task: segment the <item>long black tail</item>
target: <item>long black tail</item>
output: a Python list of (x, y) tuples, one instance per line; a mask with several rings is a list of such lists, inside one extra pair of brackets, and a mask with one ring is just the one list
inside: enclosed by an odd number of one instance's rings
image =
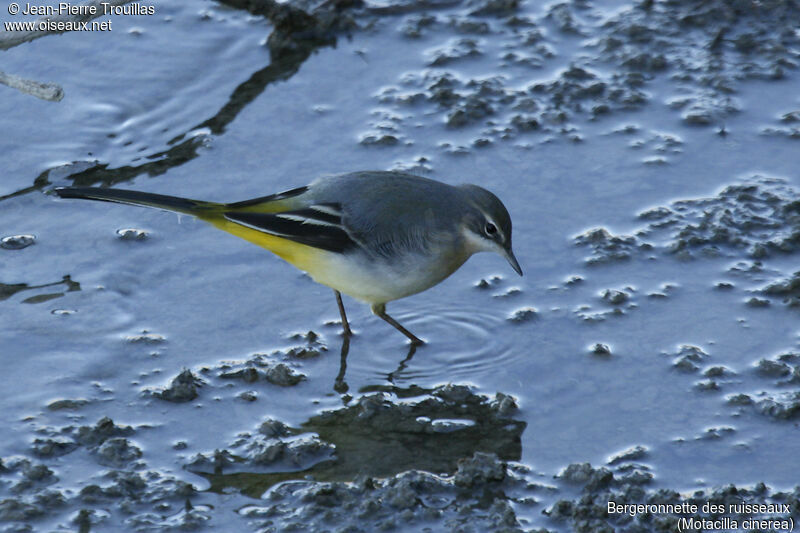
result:
[(125, 204), (149, 207), (189, 214), (197, 216), (221, 206), (218, 204), (193, 200), (184, 198), (137, 191), (120, 189), (89, 187), (61, 187), (54, 190), (61, 198), (77, 198), (120, 203)]

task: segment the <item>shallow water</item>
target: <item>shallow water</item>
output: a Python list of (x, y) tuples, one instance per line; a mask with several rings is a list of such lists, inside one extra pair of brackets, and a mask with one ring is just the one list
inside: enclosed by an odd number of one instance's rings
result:
[[(69, 433), (68, 427), (95, 424), (103, 415), (136, 430), (129, 440), (142, 451), (142, 461), (117, 468), (173, 476), (205, 490), (209, 483), (186, 467), (195, 455), (225, 448), (270, 417), (297, 429), (325, 409), (338, 409), (375, 390), (408, 391), (450, 383), (472, 386), (475, 393), (513, 395), (521, 408), (514, 418), (525, 423), (519, 457), (502, 457), (528, 466), (545, 483), (570, 463), (604, 464), (618, 452), (641, 444), (656, 486), (682, 491), (732, 484), (790, 489), (798, 480), (796, 417), (773, 417), (727, 401), (730, 395), (748, 393), (754, 400), (798, 390), (756, 372), (758, 360), (800, 350), (797, 309), (772, 296), (768, 306), (745, 305), (766, 285), (797, 271), (793, 251), (753, 258), (746, 248), (714, 243), (688, 257), (667, 251), (677, 238), (668, 230), (644, 237), (655, 248), (631, 251), (631, 258), (590, 265), (591, 247), (576, 245), (573, 238), (599, 226), (616, 235), (632, 235), (652, 223), (637, 214), (679, 200), (714, 198), (727, 185), (760, 183), (755, 175), (784, 179), (783, 206), (799, 191), (797, 139), (766, 128), (791, 128), (779, 117), (798, 108), (795, 71), (787, 69), (783, 80), (728, 79), (732, 96), (675, 77), (697, 61), (693, 47), (666, 49), (672, 68), (647, 74), (644, 103), (593, 117), (588, 105), (570, 107), (567, 122), (546, 123), (532, 132), (507, 127), (518, 110), (502, 98), (536, 83), (559, 79), (570, 65), (580, 64), (604, 77), (622, 69), (591, 44), (606, 32), (602, 22), (629, 11), (624, 1), (590, 5), (578, 18), (583, 36), (561, 32), (545, 7), (523, 5), (519, 13), (534, 19), (554, 57), (526, 44), (498, 18), (485, 16), (490, 32), (464, 35), (447, 18), (463, 19), (464, 5), (433, 12), (441, 20), (414, 39), (402, 34), (418, 14), (361, 18), (372, 25), (313, 53), (287, 79), (258, 81), (271, 56), (262, 44), (272, 27), (262, 19), (211, 3), (164, 2), (153, 17), (116, 17), (113, 33), (51, 36), (3, 52), (5, 71), (64, 85), (67, 97), (55, 105), (1, 87), (5, 133), (0, 139), (4, 179), (0, 187), (0, 237), (33, 234), (36, 243), (21, 249), (0, 249), (0, 335), (5, 373), (0, 458), (33, 457), (35, 438)], [(449, 183), (472, 182), (486, 186), (502, 198), (514, 220), (514, 248), (526, 275), (519, 279), (498, 256), (477, 255), (439, 287), (389, 305), (388, 312), (429, 343), (411, 352), (404, 339), (357, 302), (344, 298), (355, 335), (343, 366), (336, 304), (331, 292), (266, 252), (185, 216), (92, 202), (61, 201), (42, 193), (54, 185), (100, 184), (220, 201), (240, 200), (302, 185), (319, 175), (356, 169), (409, 169)], [(109, 475), (87, 446), (60, 456), (39, 456), (59, 478), (48, 488), (64, 492), (67, 504), (26, 520), (37, 530), (64, 530), (84, 504), (70, 500), (78, 490)], [(294, 387), (220, 380), (219, 368), (303, 344), (291, 335), (314, 330), (327, 350), (307, 359), (275, 356), (306, 378)], [(423, 79), (451, 72), (468, 92), (467, 80), (502, 76), (489, 98), (495, 112), (462, 127), (446, 127), (447, 107), (431, 99)], [(195, 506), (211, 506), (205, 527), (223, 531), (232, 519), (251, 526), (236, 510), (255, 501), (233, 490), (195, 497)], [(166, 386), (185, 367), (207, 382), (188, 403), (168, 403), (147, 392)], [(699, 93), (712, 118), (710, 125), (692, 125), (667, 103), (680, 96)], [(554, 498), (539, 494), (539, 505), (514, 507), (524, 527), (565, 528), (541, 515)], [(695, 345), (707, 355), (695, 373), (673, 367), (683, 345)], [(732, 371), (714, 391), (697, 388), (704, 370), (716, 364)], [(232, 117), (220, 112), (242, 87), (262, 87)], [(112, 504), (103, 504), (109, 514), (91, 530), (112, 531), (126, 520)], [(159, 510), (165, 528), (181, 522), (180, 502)], [(37, 492), (13, 489), (10, 477), (0, 487), (4, 497), (34, 498)], [(468, 36), (480, 53), (438, 60), (443, 50), (457, 56)], [(59, 399), (86, 399), (75, 411), (46, 408)], [(363, 460), (362, 474), (387, 476), (386, 465)], [(396, 139), (385, 146), (372, 146), (365, 137), (387, 134)], [(146, 232), (142, 240), (119, 238), (117, 231), (130, 228)], [(767, 230), (768, 240), (798, 227), (788, 223)], [(719, 106), (732, 97), (741, 110), (726, 114)], [(619, 304), (602, 297), (607, 289), (625, 293)], [(503, 57), (508, 50), (533, 58), (527, 63)], [(591, 353), (598, 342), (611, 348), (608, 357)], [(313, 462), (294, 465), (298, 470), (314, 477)], [(551, 87), (537, 105), (554, 107)], [(395, 95), (420, 92), (408, 105)], [(688, 207), (696, 215), (716, 203)], [(475, 147), (477, 138), (490, 138), (489, 146)], [(758, 259), (763, 269), (744, 273)], [(169, 151), (189, 139), (184, 152)]]

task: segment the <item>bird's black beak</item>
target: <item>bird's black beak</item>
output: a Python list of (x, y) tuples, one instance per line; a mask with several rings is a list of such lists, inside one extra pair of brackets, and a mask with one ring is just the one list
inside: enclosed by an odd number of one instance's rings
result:
[(518, 275), (523, 276), (523, 272), (511, 248), (507, 247), (508, 248), (503, 248), (504, 256), (507, 260), (511, 266)]

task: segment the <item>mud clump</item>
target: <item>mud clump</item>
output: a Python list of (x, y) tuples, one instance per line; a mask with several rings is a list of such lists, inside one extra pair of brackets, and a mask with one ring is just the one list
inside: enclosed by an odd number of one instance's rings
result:
[(133, 344), (137, 344), (156, 345), (161, 344), (166, 342), (166, 338), (162, 335), (154, 333), (148, 332), (147, 330), (143, 330), (140, 334), (131, 335), (126, 337), (126, 341)]
[(294, 386), (305, 380), (306, 376), (296, 368), (303, 365), (303, 361), (316, 358), (327, 352), (328, 348), (319, 335), (311, 330), (306, 333), (298, 333), (290, 336), (289, 340), (293, 341), (294, 345), (284, 349), (274, 351), (269, 354), (261, 353), (253, 353), (245, 360), (241, 361), (225, 362), (210, 370), (223, 380), (238, 380), (250, 384), (261, 382), (265, 382), (284, 387)]
[(128, 439), (118, 437), (109, 439), (97, 448), (96, 454), (98, 463), (102, 465), (118, 468), (124, 467), (131, 462), (142, 457), (142, 453), (141, 449), (131, 443)]
[(633, 289), (627, 288), (623, 290), (613, 289), (606, 289), (601, 294), (601, 299), (608, 304), (614, 306), (621, 306), (621, 305), (629, 302)]
[(47, 408), (52, 411), (65, 410), (76, 410), (81, 408), (88, 404), (90, 400), (82, 399), (62, 399), (60, 400), (56, 400), (48, 404)]
[[(58, 429), (51, 428), (41, 431), (50, 435), (34, 439), (31, 449), (32, 454), (41, 458), (54, 458), (69, 454), (80, 447), (86, 447), (93, 453), (97, 452), (99, 448), (110, 439), (116, 439), (118, 447), (123, 441), (127, 443), (126, 437), (133, 435), (135, 431), (131, 426), (118, 426), (109, 417), (103, 417), (93, 426), (82, 426), (78, 427), (70, 426)], [(111, 459), (114, 455), (111, 448), (107, 448), (103, 455), (107, 455)]]
[(457, 478), (459, 486), (468, 486), (472, 478), (479, 480), (499, 479), (500, 473), (477, 459), (471, 471), (459, 461), (481, 454), (492, 454), (504, 460), (517, 460), (521, 453), (520, 435), (526, 424), (513, 418), (517, 408), (514, 397), (499, 393), (492, 398), (476, 394), (467, 386), (447, 385), (428, 390), (410, 390), (390, 388), (361, 396), (340, 409), (325, 411), (311, 418), (299, 428), (291, 428), (276, 420), (266, 420), (256, 432), (243, 433), (225, 449), (195, 455), (186, 468), (209, 479), (215, 491), (232, 486), (256, 498), (275, 484), (288, 479), (313, 479), (319, 482), (351, 482), (361, 477), (392, 477), (408, 471), (422, 470), (437, 475), (461, 471)]
[(149, 239), (149, 234), (147, 231), (135, 228), (125, 228), (119, 229), (116, 233), (118, 238), (123, 241), (143, 241)]
[(612, 355), (612, 351), (610, 347), (606, 344), (600, 343), (595, 343), (589, 350), (592, 355), (600, 357), (609, 357)]
[[(593, 265), (629, 259), (644, 252), (655, 250), (686, 260), (699, 256), (710, 257), (736, 257), (743, 254), (752, 259), (759, 260), (770, 257), (797, 253), (800, 249), (800, 204), (796, 199), (799, 192), (780, 179), (754, 176), (743, 183), (725, 187), (714, 197), (677, 201), (668, 206), (656, 207), (640, 214), (638, 218), (649, 223), (631, 235), (616, 236), (603, 228), (595, 228), (575, 237), (574, 244), (591, 248), (593, 254), (586, 259), (586, 264)], [(791, 300), (800, 285), (790, 280), (769, 287), (769, 294), (785, 294)]]
[(470, 0), (466, 3), (472, 10), (468, 13), (472, 16), (482, 16), (486, 15), (498, 17), (513, 15), (519, 8), (519, 0)]
[(586, 265), (596, 265), (627, 260), (634, 256), (637, 252), (651, 250), (653, 245), (640, 242), (636, 237), (625, 235), (614, 235), (604, 228), (595, 228), (575, 237), (573, 242), (579, 246), (586, 246), (592, 249), (593, 255), (585, 259)]
[[(572, 531), (586, 533), (604, 531), (644, 531), (662, 533), (677, 531), (682, 519), (707, 520), (717, 520), (723, 515), (741, 524), (745, 519), (762, 518), (777, 520), (797, 520), (800, 516), (800, 509), (796, 506), (800, 485), (791, 492), (774, 492), (761, 482), (750, 489), (730, 485), (715, 489), (698, 490), (686, 495), (669, 489), (650, 489), (646, 486), (654, 479), (647, 467), (635, 462), (641, 454), (635, 453), (631, 457), (603, 467), (592, 467), (589, 463), (571, 464), (557, 477), (566, 483), (581, 487), (581, 495), (573, 499), (560, 499), (544, 511), (545, 515)], [(782, 513), (770, 516), (762, 514), (751, 514), (736, 505), (744, 502), (771, 503), (776, 510), (780, 504), (787, 505), (790, 514)], [(664, 506), (660, 511), (630, 513), (620, 510), (625, 503), (629, 505)], [(699, 513), (704, 504), (713, 504), (727, 511), (719, 514)], [(692, 513), (688, 505), (694, 505), (698, 512)]]
[[(116, 424), (106, 416), (93, 425), (40, 428), (39, 432), (51, 436), (35, 439), (31, 452), (46, 462), (38, 462), (25, 457), (4, 457), (0, 463), (0, 522), (11, 523), (3, 531), (31, 531), (47, 527), (41, 521), (67, 513), (71, 513), (70, 521), (82, 528), (119, 518), (125, 529), (142, 530), (132, 524), (158, 521), (158, 530), (182, 524), (182, 518), (176, 520), (174, 514), (180, 505), (185, 505), (187, 499), (197, 494), (192, 485), (156, 471), (148, 470), (141, 450), (127, 438), (135, 433), (135, 428)], [(66, 462), (58, 457), (84, 449), (97, 464), (108, 468), (107, 472), (80, 481), (80, 491), (61, 486), (71, 481), (60, 479), (58, 471)], [(164, 513), (174, 516), (164, 519)]]
[(0, 248), (8, 250), (20, 250), (32, 245), (35, 244), (36, 240), (35, 236), (22, 234), (20, 235), (15, 235), (3, 237), (0, 241)]
[(581, 304), (573, 313), (586, 323), (593, 323), (602, 322), (613, 317), (621, 317), (638, 308), (638, 304), (632, 299), (637, 290), (632, 287), (628, 286), (621, 289), (606, 289), (599, 293), (599, 299), (603, 307), (599, 310), (594, 309), (592, 305), (588, 304)]
[[(670, 214), (660, 219), (659, 226), (673, 228), (672, 238), (668, 245), (670, 253), (699, 250), (713, 254), (722, 253), (721, 248), (744, 249), (750, 258), (759, 259), (775, 254), (796, 253), (800, 247), (800, 210), (795, 200), (797, 192), (782, 180), (754, 176), (744, 184), (725, 187), (716, 197), (675, 202), (672, 206)], [(660, 228), (652, 225), (640, 235), (655, 235)]]
[(275, 362), (275, 357), (282, 356), (287, 359), (296, 359), (300, 360), (319, 356), (320, 352), (309, 347), (296, 347), (284, 352), (276, 352), (272, 355), (254, 354), (246, 362), (224, 363), (217, 368), (217, 376), (222, 379), (229, 380), (239, 380), (249, 384), (261, 382), (265, 382), (284, 387), (294, 386), (306, 379), (305, 375), (297, 371), (288, 364), (283, 362)]
[[(782, 378), (794, 374), (792, 366), (786, 362), (779, 360), (762, 359), (757, 363), (756, 370), (759, 375), (766, 378)], [(794, 354), (788, 354), (782, 357), (794, 359), (798, 356)], [(797, 371), (800, 376), (800, 366), (793, 368)]]
[(58, 482), (59, 480), (54, 471), (44, 464), (35, 462), (23, 457), (13, 457), (4, 460), (4, 475), (15, 475), (15, 481), (10, 487), (10, 492), (17, 494), (21, 494), (38, 491), (54, 484)]
[(682, 372), (691, 373), (697, 372), (702, 364), (710, 357), (702, 348), (691, 345), (681, 345), (676, 354), (672, 354), (673, 360), (673, 368)]
[(63, 437), (56, 437), (54, 438), (36, 438), (31, 449), (32, 454), (38, 457), (56, 457), (68, 454), (77, 448), (80, 445), (72, 439)]
[(792, 421), (800, 418), (800, 391), (793, 391), (771, 394), (755, 402), (755, 409), (761, 414), (774, 419), (781, 420)]
[[(795, 421), (800, 418), (800, 354), (793, 352), (786, 352), (770, 358), (761, 358), (753, 364), (749, 371), (740, 373), (721, 365), (708, 366), (701, 373), (705, 379), (695, 382), (694, 388), (699, 391), (714, 393), (723, 389), (734, 389), (759, 390), (755, 393), (731, 391), (723, 398), (726, 404), (737, 411), (736, 416), (749, 412), (768, 417), (778, 421)], [(681, 345), (675, 354), (665, 354), (671, 357), (673, 368), (687, 374), (697, 374), (703, 365), (708, 363), (710, 356), (700, 347), (689, 345)], [(748, 376), (759, 381), (744, 381)], [(769, 381), (770, 385), (765, 389), (763, 381)]]
[[(420, 56), (420, 68), (375, 96), (382, 106), (391, 106), (391, 113), (402, 117), (386, 136), (378, 135), (379, 126), (362, 138), (362, 144), (381, 144), (380, 140), (404, 140), (403, 130), (413, 128), (426, 116), (438, 117), (440, 123), (451, 129), (476, 128), (477, 136), (458, 150), (445, 150), (454, 154), (469, 152), (470, 148), (533, 134), (549, 139), (558, 137), (581, 141), (580, 124), (648, 105), (652, 98), (647, 86), (669, 75), (668, 104), (685, 124), (700, 127), (716, 126), (723, 133), (725, 119), (743, 109), (735, 94), (743, 80), (783, 79), (787, 70), (797, 70), (800, 54), (800, 40), (791, 21), (800, 17), (800, 9), (793, 2), (781, 1), (764, 4), (690, 1), (642, 2), (626, 6), (611, 15), (591, 2), (557, 2), (536, 15), (522, 12), (518, 0), (487, 0), (465, 3), (470, 10), (465, 14), (461, 2), (407, 15), (399, 24), (400, 33), (411, 39), (439, 39), (438, 46)], [(370, 9), (372, 13), (401, 13), (420, 10), (402, 0)], [(764, 132), (797, 137), (796, 113), (785, 113), (787, 127), (769, 129)], [(565, 49), (562, 42), (577, 37), (585, 40), (576, 51)], [(481, 78), (474, 75), (477, 65), (483, 72), (498, 72), (502, 75)], [(667, 163), (661, 155), (645, 161), (651, 163)], [(567, 39), (550, 37), (555, 33), (564, 33)], [(558, 69), (556, 57), (568, 65)], [(554, 74), (541, 75), (545, 67)]]
[(800, 247), (800, 210), (792, 199), (796, 193), (779, 180), (757, 178), (755, 183), (727, 186), (714, 198), (676, 202), (673, 206), (676, 214), (670, 219), (675, 221), (676, 231), (670, 248), (672, 252), (701, 248), (707, 250), (711, 247), (717, 248), (721, 246), (744, 249), (752, 259), (762, 259), (776, 253), (795, 253)]
[[(800, 15), (800, 10), (795, 3), (781, 1), (758, 5), (743, 3), (734, 4), (720, 0), (708, 2), (682, 2), (670, 0), (663, 2), (644, 2), (621, 11), (602, 25), (602, 35), (594, 45), (605, 59), (639, 72), (658, 72), (670, 67), (678, 84), (672, 107), (682, 112), (682, 118), (688, 124), (702, 126), (718, 123), (730, 114), (738, 112), (740, 105), (731, 95), (738, 84), (747, 79), (780, 79), (786, 69), (796, 69), (800, 37), (790, 29), (790, 20)], [(701, 57), (692, 52), (700, 46), (711, 52)]]
[(742, 410), (747, 409), (776, 420), (793, 421), (800, 418), (800, 354), (793, 352), (787, 352), (771, 358), (762, 358), (754, 366), (753, 371), (756, 376), (763, 380), (772, 381), (770, 389), (765, 389), (753, 395), (742, 393), (728, 396), (727, 403)]
[(279, 363), (269, 368), (266, 372), (266, 380), (273, 384), (286, 387), (296, 385), (306, 378), (305, 376), (296, 372), (283, 363)]
[(755, 297), (751, 297), (744, 303), (748, 306), (752, 308), (765, 308), (770, 306), (770, 300)]
[(777, 136), (795, 140), (800, 139), (800, 111), (794, 111), (783, 114), (779, 121), (782, 126), (772, 126), (764, 127), (761, 131), (762, 135)]
[[(382, 457), (379, 470), (372, 470), (371, 475), (387, 475), (411, 468), (423, 469), (435, 473), (456, 471), (458, 458), (471, 457), (476, 451), (492, 452), (505, 459), (517, 459), (521, 451), (519, 437), (526, 424), (509, 417), (514, 413), (515, 401), (510, 396), (498, 394), (494, 400), (474, 393), (468, 386), (448, 385), (430, 390), (415, 402), (406, 401), (396, 405), (385, 392), (363, 396), (346, 408), (335, 411), (327, 411), (309, 420), (304, 427), (315, 431), (324, 440), (336, 444), (341, 467), (345, 469), (359, 468), (365, 457)], [(391, 442), (406, 444), (399, 447)]]
[(785, 305), (792, 308), (800, 308), (800, 270), (787, 278), (773, 282), (766, 286), (761, 291), (764, 295), (780, 297)]
[(504, 463), (492, 454), (476, 453), (473, 457), (461, 459), (456, 473), (449, 476), (441, 476), (414, 469), (385, 479), (361, 477), (354, 482), (298, 482), (276, 486), (265, 495), (263, 504), (250, 506), (241, 511), (253, 527), (273, 526), (283, 530), (315, 528), (323, 519), (325, 524), (335, 524), (339, 530), (358, 531), (377, 531), (401, 528), (439, 528), (487, 531), (522, 531), (513, 508), (504, 492), (512, 490), (521, 483)]
[(401, 139), (394, 135), (389, 133), (377, 132), (363, 134), (359, 140), (359, 144), (366, 146), (393, 146), (398, 145), (401, 141)]
[(538, 317), (538, 313), (536, 309), (532, 307), (523, 307), (513, 312), (508, 318), (509, 321), (516, 324), (520, 324), (527, 323), (533, 321)]
[(283, 351), (287, 357), (295, 359), (309, 359), (318, 357), (328, 351), (327, 346), (319, 335), (313, 331), (309, 331), (304, 334), (299, 333), (291, 336), (290, 340), (302, 342), (298, 345)]
[(174, 403), (182, 403), (189, 402), (198, 397), (198, 387), (202, 385), (203, 381), (198, 378), (189, 369), (185, 369), (173, 379), (168, 387), (164, 389), (155, 391), (151, 391), (151, 394), (157, 398)]
[(470, 38), (460, 38), (454, 40), (440, 49), (431, 52), (432, 58), (428, 65), (434, 67), (440, 67), (460, 60), (466, 58), (477, 57), (483, 54), (478, 42), (474, 39)]

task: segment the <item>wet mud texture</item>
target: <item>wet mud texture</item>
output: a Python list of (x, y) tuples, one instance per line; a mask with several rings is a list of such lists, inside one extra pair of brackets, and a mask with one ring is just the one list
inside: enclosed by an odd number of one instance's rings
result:
[[(360, 532), (412, 523), (477, 524), (483, 530), (511, 527), (517, 522), (505, 491), (523, 489), (527, 482), (511, 473), (501, 458), (514, 461), (520, 458), (520, 436), (526, 424), (513, 418), (517, 410), (514, 399), (499, 393), (492, 399), (473, 393), (469, 387), (450, 385), (431, 390), (401, 390), (363, 395), (348, 406), (314, 416), (298, 430), (272, 418), (263, 422), (255, 433), (241, 433), (229, 448), (193, 456), (185, 465), (188, 470), (209, 479), (211, 492), (235, 489), (254, 498), (267, 494), (260, 504), (247, 505), (240, 513), (254, 529), (276, 526), (319, 530), (334, 522)], [(69, 509), (80, 509), (69, 521), (82, 530), (122, 523), (131, 531), (195, 530), (211, 519), (210, 508), (202, 503), (203, 495), (193, 485), (149, 468), (146, 455), (134, 440), (149, 427), (120, 425), (105, 417), (90, 426), (41, 427), (27, 457), (4, 457), (0, 463), (0, 477), (6, 494), (0, 501), (0, 522), (12, 523), (2, 531), (32, 531), (30, 523)], [(106, 469), (100, 480), (85, 480), (78, 491), (61, 487), (58, 475), (62, 457), (78, 455)], [(86, 404), (77, 400), (50, 404), (52, 410), (79, 409)]]
[[(638, 219), (647, 224), (631, 235), (615, 235), (604, 228), (595, 228), (575, 237), (575, 244), (590, 248), (593, 254), (585, 260), (589, 265), (601, 264), (638, 257), (646, 257), (658, 253), (672, 254), (679, 259), (688, 260), (700, 257), (744, 257), (757, 260), (794, 254), (800, 249), (800, 203), (797, 199), (799, 191), (781, 179), (753, 176), (738, 184), (725, 187), (715, 197), (677, 201), (667, 206), (654, 207), (639, 214)], [(790, 280), (769, 286), (773, 294), (790, 294), (797, 289)]]
[[(517, 408), (514, 398), (499, 393), (492, 399), (476, 394), (467, 386), (448, 385), (432, 390), (417, 389), (392, 389), (392, 393), (378, 392), (362, 396), (340, 409), (325, 412), (311, 418), (298, 429), (289, 428), (277, 421), (269, 420), (260, 425), (258, 433), (241, 435), (226, 454), (206, 453), (195, 457), (190, 468), (209, 477), (214, 491), (232, 485), (253, 496), (258, 496), (276, 482), (311, 475), (318, 481), (346, 481), (360, 476), (388, 477), (408, 469), (421, 469), (436, 473), (453, 473), (459, 460), (479, 452), (492, 453), (505, 460), (519, 460), (521, 453), (520, 437), (526, 424), (512, 417)], [(280, 474), (257, 474), (258, 469), (273, 468), (275, 463), (285, 464)]]
[[(4, 457), (0, 463), (0, 479), (4, 487), (4, 495), (0, 502), (0, 522), (7, 523), (3, 531), (35, 531), (38, 520), (68, 511), (72, 514), (63, 526), (82, 531), (91, 531), (94, 526), (107, 527), (117, 522), (134, 531), (170, 530), (169, 523), (177, 518), (177, 523), (183, 526), (198, 525), (208, 519), (202, 512), (182, 509), (196, 491), (190, 484), (146, 467), (142, 451), (131, 438), (145, 429), (116, 424), (106, 416), (90, 426), (41, 427), (31, 446), (30, 458), (21, 456)], [(60, 458), (68, 455), (75, 459), (94, 462), (105, 471), (100, 478), (83, 484), (78, 490), (62, 488), (58, 475)], [(125, 519), (116, 518), (109, 523), (113, 512), (121, 512)], [(52, 408), (65, 408), (73, 406), (59, 405)]]
[[(724, 259), (738, 260), (732, 265), (727, 262), (719, 274), (727, 279), (716, 284), (716, 290), (742, 295), (741, 305), (757, 309), (775, 306), (787, 310), (790, 320), (796, 319), (800, 304), (800, 274), (769, 267), (772, 263), (796, 256), (800, 248), (800, 192), (782, 179), (753, 176), (725, 187), (712, 197), (682, 200), (649, 209), (639, 214), (637, 219), (646, 224), (631, 234), (615, 235), (603, 227), (591, 229), (574, 238), (575, 244), (591, 251), (585, 260), (587, 265), (599, 267), (630, 260), (660, 260), (693, 261)], [(789, 350), (779, 354), (763, 356), (754, 361), (752, 367), (733, 369), (715, 362), (715, 358), (698, 346), (682, 345), (677, 353), (669, 354), (673, 368), (684, 373), (705, 377), (694, 384), (698, 390), (723, 393), (727, 404), (737, 412), (751, 410), (774, 419), (793, 420), (800, 416), (800, 374), (797, 351)], [(614, 309), (601, 311), (581, 307), (576, 314), (586, 321), (597, 321), (635, 309), (635, 303), (630, 303), (630, 289), (604, 291), (601, 298)], [(747, 393), (753, 382), (742, 382), (742, 374), (754, 378), (759, 391)]]
[[(647, 488), (653, 477), (648, 467), (637, 462), (647, 454), (642, 450), (633, 449), (632, 457), (613, 458), (607, 466), (595, 468), (588, 463), (570, 465), (558, 476), (566, 483), (574, 484), (580, 491), (580, 497), (573, 499), (561, 499), (544, 511), (547, 516), (568, 526), (569, 530), (584, 533), (625, 531), (630, 532), (677, 532), (681, 518), (709, 519), (709, 514), (643, 513), (634, 516), (624, 513), (608, 514), (608, 502), (629, 502), (653, 505), (691, 503), (702, 509), (705, 504), (722, 505), (727, 509), (729, 504), (739, 504), (743, 502), (778, 503), (789, 505), (790, 513), (767, 517), (787, 521), (790, 517), (796, 522), (800, 516), (800, 485), (791, 491), (774, 491), (762, 483), (750, 488), (741, 488), (731, 485), (715, 489), (697, 490), (690, 494), (684, 494), (668, 489)], [(761, 516), (741, 513), (721, 513), (710, 516), (714, 520), (724, 516), (740, 522)]]
[[(742, 109), (735, 93), (743, 80), (780, 80), (800, 63), (800, 40), (791, 21), (800, 16), (798, 6), (789, 0), (763, 3), (719, 1), (644, 1), (631, 4), (610, 17), (590, 1), (552, 3), (539, 15), (531, 15), (517, 2), (472, 2), (468, 13), (428, 13), (407, 15), (400, 30), (410, 39), (428, 38), (445, 29), (462, 35), (431, 51), (420, 71), (404, 74), (397, 84), (385, 88), (375, 97), (382, 106), (375, 109), (373, 129), (361, 138), (362, 145), (388, 145), (413, 142), (410, 118), (419, 113), (438, 116), (447, 130), (475, 126), (481, 131), (470, 143), (439, 145), (447, 153), (461, 153), (534, 133), (538, 143), (560, 137), (582, 142), (581, 123), (640, 108), (652, 102), (651, 83), (666, 78), (669, 89), (668, 105), (688, 125), (712, 127), (724, 135), (726, 118)], [(563, 43), (566, 39), (581, 43), (569, 59), (570, 66), (547, 78), (545, 72), (556, 61), (563, 62)], [(787, 112), (779, 127), (765, 127), (764, 133), (796, 137), (797, 115)], [(472, 61), (492, 62), (494, 75), (475, 76)]]

